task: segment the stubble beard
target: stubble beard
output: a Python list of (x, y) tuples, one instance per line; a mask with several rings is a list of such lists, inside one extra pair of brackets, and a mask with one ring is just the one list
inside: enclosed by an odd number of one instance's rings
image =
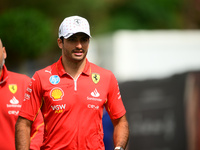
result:
[(84, 49), (81, 49), (83, 55), (81, 56), (77, 56), (76, 57), (75, 52), (78, 50), (80, 49), (76, 49), (72, 50), (71, 56), (73, 56), (71, 58), (73, 59), (70, 61), (78, 63), (83, 61), (86, 57), (87, 53)]
[(5, 59), (3, 59), (0, 65), (0, 71), (2, 69), (5, 62)]

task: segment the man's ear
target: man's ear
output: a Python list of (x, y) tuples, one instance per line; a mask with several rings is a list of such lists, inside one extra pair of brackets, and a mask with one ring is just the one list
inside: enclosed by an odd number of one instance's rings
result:
[(63, 41), (59, 38), (58, 37), (57, 41), (59, 48), (62, 49), (63, 47)]

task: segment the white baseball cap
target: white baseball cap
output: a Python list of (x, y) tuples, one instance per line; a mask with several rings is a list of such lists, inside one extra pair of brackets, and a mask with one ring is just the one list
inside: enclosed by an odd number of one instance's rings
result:
[(59, 38), (63, 36), (66, 40), (68, 38), (74, 34), (78, 33), (79, 32), (85, 33), (86, 34), (91, 37), (90, 32), (90, 27), (88, 22), (85, 18), (78, 16), (73, 16), (65, 18), (61, 24), (60, 24), (58, 36), (59, 36)]

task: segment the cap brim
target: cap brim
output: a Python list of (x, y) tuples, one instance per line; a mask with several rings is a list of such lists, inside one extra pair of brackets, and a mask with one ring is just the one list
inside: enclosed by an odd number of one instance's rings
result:
[(90, 37), (92, 36), (87, 33), (80, 31), (81, 32), (71, 33), (66, 34), (68, 35), (62, 36), (66, 39), (75, 34), (79, 33), (83, 33), (89, 36)]

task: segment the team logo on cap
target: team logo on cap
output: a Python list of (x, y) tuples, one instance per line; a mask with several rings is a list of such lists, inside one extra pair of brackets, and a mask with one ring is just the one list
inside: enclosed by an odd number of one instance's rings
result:
[(15, 84), (9, 84), (9, 89), (11, 92), (11, 93), (15, 94), (17, 91), (17, 85)]
[(57, 75), (52, 75), (49, 79), (50, 83), (54, 84), (54, 85), (59, 83), (60, 81), (60, 77)]
[(80, 26), (81, 22), (81, 20), (79, 19), (74, 19), (74, 21), (75, 25), (76, 25)]
[(100, 75), (96, 73), (92, 73), (92, 80), (96, 85), (100, 80)]
[(63, 90), (61, 88), (55, 87), (57, 88), (53, 88), (50, 93), (50, 97), (54, 100), (52, 101), (58, 101), (62, 100), (62, 99), (64, 95), (64, 94)]

